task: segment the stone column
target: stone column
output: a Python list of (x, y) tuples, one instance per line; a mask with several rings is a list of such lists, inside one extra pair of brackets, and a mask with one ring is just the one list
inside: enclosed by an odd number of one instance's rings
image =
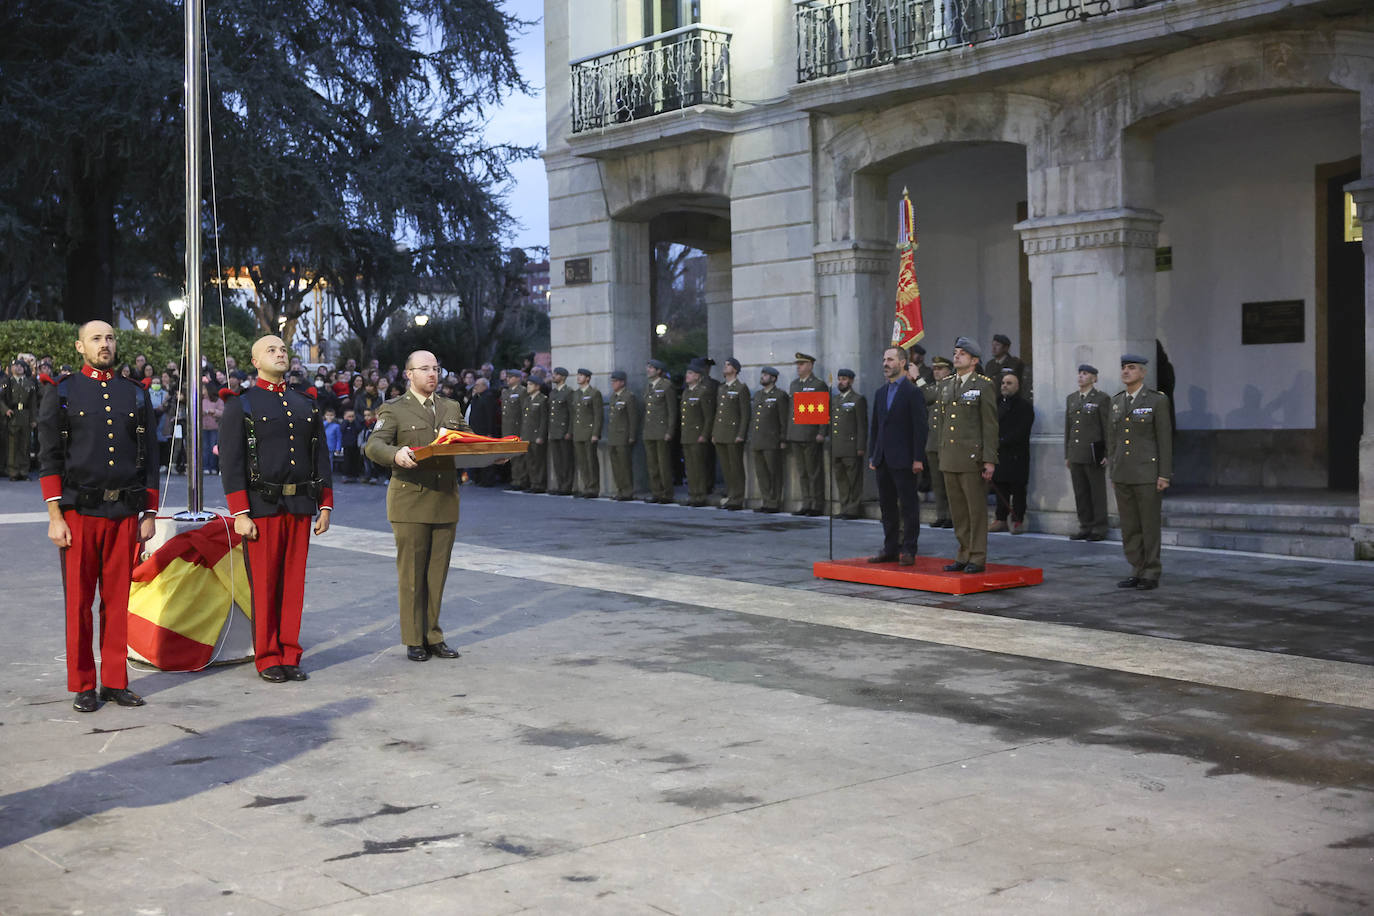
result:
[[(722, 365), (724, 360), (734, 354), (734, 324), (731, 276), (732, 266), (731, 250), (708, 252), (705, 285), (705, 301), (707, 308), (707, 325), (708, 355)], [(716, 378), (720, 377), (717, 369)]]
[(1119, 357), (1126, 352), (1140, 353), (1152, 360), (1147, 384), (1153, 385), (1154, 356), (1156, 349), (1155, 252), (1161, 215), (1151, 210), (1117, 208), (1027, 220), (1016, 225), (1028, 258), (1032, 289), (1033, 357), (1036, 381), (1036, 422), (1032, 439), (1031, 480), (1027, 495), (1035, 529), (1065, 534), (1077, 529), (1072, 490), (1063, 456), (1064, 400), (1076, 387), (1076, 367), (1083, 362), (1100, 369), (1099, 387), (1111, 393), (1118, 389)]
[[(1365, 396), (1362, 433), (1359, 446), (1359, 518), (1351, 533), (1356, 559), (1374, 560), (1374, 176), (1367, 176), (1346, 186), (1355, 201), (1363, 228), (1365, 311)], [(1366, 150), (1374, 137), (1374, 125), (1367, 125)], [(1366, 157), (1364, 169), (1368, 173), (1374, 166)]]
[(831, 378), (839, 368), (852, 368), (856, 373), (856, 388), (866, 393), (880, 383), (882, 351), (890, 340), (894, 316), (897, 260), (892, 245), (879, 242), (841, 242), (815, 247), (815, 260), (820, 346), (818, 370)]

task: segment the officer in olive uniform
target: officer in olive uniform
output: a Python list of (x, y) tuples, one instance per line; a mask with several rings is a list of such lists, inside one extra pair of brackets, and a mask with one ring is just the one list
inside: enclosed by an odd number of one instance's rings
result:
[(1143, 386), (1147, 358), (1126, 353), (1121, 359), (1121, 377), (1126, 388), (1112, 397), (1108, 433), (1109, 469), (1115, 490), (1125, 555), (1132, 567), (1132, 575), (1117, 584), (1122, 588), (1155, 589), (1162, 571), (1160, 559), (1162, 494), (1169, 487), (1172, 474), (1172, 435), (1167, 396)]
[(324, 436), (323, 417), (314, 389), (298, 390), (283, 383), (291, 353), (280, 337), (268, 335), (253, 343), (252, 362), (259, 372), (254, 386), (225, 397), (219, 437), (220, 464), (228, 509), (234, 517), (234, 531), (242, 537), (251, 589), (255, 663), (259, 676), (268, 682), (303, 681), (309, 676), (301, 669), (300, 634), (311, 523), (316, 536), (328, 531), (332, 509), (331, 454)]
[[(127, 654), (128, 593), (137, 545), (153, 536), (159, 491), (157, 440), (150, 401), (142, 387), (115, 374), (116, 341), (112, 326), (100, 320), (82, 324), (74, 347), (84, 360), (79, 371), (56, 382), (44, 375), (38, 420), (41, 488), (49, 518), (48, 537), (60, 550), (65, 600), (67, 687), (74, 694), (73, 709), (93, 713), (104, 699), (122, 706), (144, 706), (142, 698), (128, 689)], [(100, 645), (100, 687), (97, 695), (92, 639), (97, 631)], [(98, 583), (100, 591), (99, 631), (93, 629), (92, 607)]]
[(16, 481), (27, 480), (30, 466), (30, 448), (32, 433), (37, 424), (37, 382), (28, 375), (23, 361), (16, 359), (0, 390), (0, 403), (5, 419), (6, 457), (6, 470), (10, 479)]
[(407, 356), (405, 374), (410, 384), (405, 395), (383, 404), (365, 448), (367, 458), (377, 464), (393, 468), (387, 493), (387, 516), (392, 526), (397, 550), (398, 594), (401, 638), (410, 660), (423, 663), (433, 656), (450, 659), (459, 657), (459, 653), (446, 645), (439, 619), (459, 513), (459, 476), (452, 456), (437, 456), (418, 462), (412, 450), (432, 443), (443, 430), (470, 431), (458, 402), (435, 395), (439, 382), (437, 357), (426, 351), (417, 351)]
[(724, 381), (717, 388), (715, 418), (711, 433), (726, 486), (726, 495), (721, 504), (722, 508), (733, 511), (744, 509), (746, 490), (746, 478), (744, 462), (744, 451), (751, 418), (750, 389), (737, 377), (742, 364), (732, 357), (725, 360)]
[[(520, 435), (527, 395), (523, 372), (519, 370), (507, 370), (506, 382), (508, 386), (501, 392), (501, 432), (503, 436)], [(520, 455), (512, 458), (510, 462), (510, 484), (506, 489), (515, 490), (527, 490), (530, 485), (525, 455)]]
[(755, 474), (758, 484), (761, 502), (756, 511), (764, 513), (780, 512), (782, 498), (784, 475), (782, 451), (786, 446), (786, 436), (791, 417), (790, 396), (775, 386), (779, 373), (773, 366), (764, 366), (760, 371), (760, 390), (753, 400), (753, 419), (748, 439), (754, 456)]
[(997, 393), (990, 378), (973, 372), (982, 350), (966, 336), (955, 341), (952, 362), (955, 374), (940, 391), (941, 416), (939, 462), (945, 480), (951, 515), (958, 542), (958, 552), (954, 562), (943, 567), (947, 572), (983, 573), (986, 565), (988, 522), (986, 484), (991, 480), (997, 461), (998, 434)]
[(650, 495), (645, 501), (652, 503), (671, 503), (673, 499), (673, 483), (674, 479), (671, 444), (677, 429), (679, 414), (676, 390), (665, 376), (666, 364), (657, 359), (650, 359), (646, 365), (647, 382), (644, 394), (644, 413), (643, 430)]
[(1065, 462), (1070, 471), (1079, 524), (1078, 531), (1069, 538), (1073, 540), (1105, 540), (1108, 532), (1108, 513), (1105, 478), (1107, 428), (1111, 410), (1111, 399), (1096, 387), (1098, 370), (1087, 363), (1078, 366), (1078, 390), (1067, 397), (1064, 437)]
[(704, 507), (714, 482), (712, 465), (708, 458), (712, 447), (709, 440), (714, 425), (715, 403), (710, 387), (704, 380), (708, 367), (703, 360), (695, 359), (689, 365), (685, 374), (685, 383), (680, 402), (680, 429), (688, 489), (687, 506)]
[(607, 436), (614, 486), (614, 500), (627, 501), (633, 498), (633, 447), (638, 438), (642, 415), (639, 399), (627, 388), (627, 375), (622, 369), (611, 372), (611, 392), (607, 406), (609, 415)]
[(601, 392), (590, 384), (593, 373), (589, 369), (579, 368), (577, 372), (577, 389), (574, 393), (571, 414), (572, 420), (575, 468), (579, 483), (575, 487), (575, 496), (586, 498), (598, 498), (600, 487), (600, 469), (598, 449), (604, 423), (604, 401)]
[(568, 370), (557, 366), (553, 371), (553, 384), (549, 393), (548, 451), (551, 470), (549, 492), (555, 495), (572, 496), (574, 481), (574, 469), (571, 418), (571, 407), (573, 388), (567, 384)]
[[(795, 455), (801, 494), (801, 505), (797, 514), (807, 516), (818, 516), (822, 514), (824, 497), (824, 443), (827, 428), (823, 425), (792, 424), (790, 414), (786, 439)], [(829, 387), (813, 374), (815, 357), (798, 351), (795, 355), (797, 376), (789, 386), (790, 398), (800, 392), (829, 392)]]
[(921, 391), (926, 401), (931, 434), (928, 440), (926, 455), (926, 467), (930, 475), (931, 492), (935, 503), (936, 517), (930, 524), (930, 528), (953, 528), (944, 477), (939, 464), (939, 434), (943, 427), (943, 401), (942, 388), (951, 376), (953, 368), (951, 361), (945, 356), (935, 356), (931, 364), (932, 381), (927, 382), (923, 379), (913, 380)]
[(528, 492), (542, 493), (546, 490), (549, 416), (549, 398), (543, 394), (539, 379), (532, 375), (526, 382), (526, 398), (523, 410), (519, 436), (530, 445), (523, 459), (528, 485)]
[(1025, 382), (1024, 374), (1025, 370), (1024, 362), (1020, 358), (1009, 353), (1011, 341), (1007, 335), (998, 333), (992, 337), (992, 356), (984, 365), (984, 374), (1000, 383), (1000, 379), (1003, 371), (1009, 369), (1013, 371), (1021, 381)]
[(840, 369), (837, 374), (837, 393), (831, 404), (831, 445), (840, 511), (839, 517), (843, 519), (859, 519), (863, 493), (863, 476), (865, 450), (868, 439), (868, 414), (866, 398), (853, 389), (855, 374), (852, 369)]

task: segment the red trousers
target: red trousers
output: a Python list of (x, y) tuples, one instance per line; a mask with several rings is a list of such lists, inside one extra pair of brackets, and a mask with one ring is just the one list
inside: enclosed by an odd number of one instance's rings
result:
[(299, 638), (303, 608), (306, 564), (312, 525), (312, 516), (285, 514), (254, 519), (258, 532), (257, 541), (244, 540), (246, 564), (252, 591), (255, 661), (258, 672), (274, 666), (299, 664), (302, 653)]
[(65, 596), (68, 688), (72, 693), (96, 689), (96, 669), (92, 646), (93, 628), (92, 607), (98, 582), (100, 590), (99, 632), (102, 686), (113, 688), (127, 688), (127, 626), (131, 574), (138, 545), (139, 515), (113, 519), (83, 515), (73, 510), (65, 510), (63, 516), (71, 532), (71, 546), (60, 550)]

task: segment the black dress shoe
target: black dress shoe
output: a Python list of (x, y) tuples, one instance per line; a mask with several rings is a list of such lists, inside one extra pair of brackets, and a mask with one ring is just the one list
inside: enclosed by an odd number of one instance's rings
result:
[(74, 698), (73, 703), (73, 709), (79, 712), (87, 713), (96, 711), (100, 705), (95, 690), (85, 690), (77, 693)]
[(882, 553), (868, 558), (866, 562), (875, 564), (896, 562), (898, 558), (897, 555)]
[(754, 511), (765, 514), (775, 514), (780, 512), (780, 509), (775, 507), (759, 507)]
[(914, 554), (900, 554), (898, 561), (899, 565), (904, 566), (913, 566), (915, 559)]
[(1074, 541), (1081, 540), (1086, 540), (1088, 536), (1086, 532), (1080, 531), (1076, 533), (1069, 536), (1069, 539)]
[(112, 701), (122, 707), (137, 707), (146, 705), (142, 697), (126, 688), (114, 688), (102, 687), (99, 691), (99, 698), (104, 701)]
[(1099, 542), (1107, 539), (1107, 534), (1103, 533), (1104, 534), (1092, 534), (1086, 535), (1084, 539), (1088, 541)]
[(430, 655), (425, 646), (407, 646), (407, 658), (412, 661), (419, 662), (423, 662), (428, 660)]
[(1158, 580), (1140, 579), (1135, 586), (1136, 589), (1141, 590), (1152, 590), (1158, 588)]
[(308, 680), (309, 675), (298, 666), (294, 665), (283, 665), (282, 668), (288, 679), (294, 681), (303, 681)]
[(931, 525), (932, 528), (952, 528), (953, 526), (952, 520), (948, 519), (936, 519)]
[(1141, 580), (1136, 577), (1130, 577), (1117, 582), (1117, 588), (1134, 588), (1138, 586)]
[(260, 678), (266, 681), (274, 683), (282, 683), (289, 679), (284, 667), (279, 665), (275, 665), (264, 669), (258, 672)]
[(943, 566), (943, 570), (949, 572), (963, 572), (967, 569), (967, 564), (955, 562)]
[(966, 574), (977, 574), (985, 571), (985, 565), (975, 564), (969, 563), (964, 566), (963, 572)]
[(442, 642), (435, 644), (429, 644), (427, 647), (430, 654), (436, 656), (447, 659), (452, 659), (460, 657), (459, 652), (447, 646), (446, 642)]

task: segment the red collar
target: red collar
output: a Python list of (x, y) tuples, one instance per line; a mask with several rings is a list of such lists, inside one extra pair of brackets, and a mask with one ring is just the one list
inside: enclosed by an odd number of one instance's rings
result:
[(94, 380), (101, 381), (108, 381), (114, 378), (114, 373), (96, 369), (88, 364), (83, 364), (81, 368), (81, 372), (88, 377)]
[(285, 383), (272, 384), (260, 377), (256, 379), (256, 387), (278, 393), (283, 393), (286, 389)]

